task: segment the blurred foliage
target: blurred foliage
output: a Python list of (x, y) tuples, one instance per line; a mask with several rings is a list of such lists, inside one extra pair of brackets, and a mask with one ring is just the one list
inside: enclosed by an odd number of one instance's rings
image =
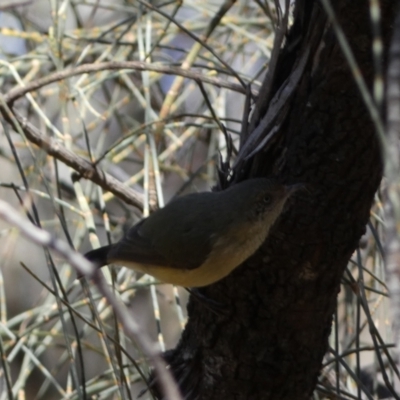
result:
[[(191, 0), (148, 3), (144, 1), (40, 0), (0, 4), (0, 81), (3, 95), (14, 89), (35, 84), (44, 78), (55, 77), (50, 84), (41, 85), (16, 101), (14, 107), (45, 136), (143, 195), (143, 210), (127, 205), (110, 192), (84, 179), (72, 179), (73, 170), (2, 123), (0, 142), (0, 196), (22, 210), (30, 219), (81, 252), (119, 238), (125, 229), (155, 208), (183, 192), (209, 189), (215, 181), (218, 153), (225, 157), (226, 143), (219, 126), (224, 125), (237, 147), (245, 98), (243, 91), (218, 86), (173, 74), (174, 67), (197, 73), (199, 77), (212, 77), (237, 87), (250, 84), (253, 92), (259, 89), (271, 53), (276, 15), (274, 2), (205, 0), (201, 2)], [(45, 250), (31, 246), (12, 228), (1, 224), (0, 327), (0, 346), (3, 370), (0, 376), (0, 399), (74, 399), (87, 397), (103, 399), (134, 399), (144, 387), (149, 366), (141, 351), (124, 333), (109, 306), (94, 287), (76, 281), (71, 267)], [(315, 399), (332, 398), (354, 399), (373, 398), (364, 393), (384, 390), (398, 372), (390, 356), (391, 343), (390, 322), (380, 241), (383, 224), (382, 207), (377, 196), (368, 231), (350, 262), (343, 280), (330, 346), (315, 394)], [(105, 273), (117, 296), (129, 306), (135, 319), (163, 349), (174, 347), (185, 324), (186, 291), (157, 283), (122, 267)], [(100, 69), (63, 78), (62, 74), (83, 66), (141, 60), (146, 63), (143, 69)], [(155, 72), (146, 65), (169, 67), (170, 73)], [(153, 398), (147, 391), (142, 398)]]

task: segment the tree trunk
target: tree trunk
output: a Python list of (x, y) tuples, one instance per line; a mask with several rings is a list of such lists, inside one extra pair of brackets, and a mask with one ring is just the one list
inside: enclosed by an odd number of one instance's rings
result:
[[(309, 51), (306, 65), (292, 97), (286, 102), (287, 111), (278, 131), (270, 142), (256, 155), (235, 170), (237, 176), (277, 176), (286, 183), (305, 183), (309, 189), (294, 196), (283, 215), (260, 250), (226, 279), (204, 289), (206, 296), (226, 306), (228, 314), (217, 315), (193, 298), (188, 304), (189, 320), (177, 348), (166, 355), (183, 393), (188, 399), (221, 400), (255, 399), (292, 400), (309, 399), (316, 384), (323, 357), (326, 352), (342, 274), (365, 229), (372, 200), (382, 175), (380, 151), (373, 124), (331, 26), (320, 3), (308, 0), (296, 8), (294, 25), (279, 59), (271, 93), (272, 97), (295, 70), (300, 58)], [(373, 74), (371, 25), (367, 0), (334, 1), (336, 14), (363, 74), (370, 88)], [(395, 15), (395, 1), (381, 1), (384, 43), (390, 39), (390, 28)], [(269, 108), (262, 104), (262, 92), (250, 125), (249, 138)]]

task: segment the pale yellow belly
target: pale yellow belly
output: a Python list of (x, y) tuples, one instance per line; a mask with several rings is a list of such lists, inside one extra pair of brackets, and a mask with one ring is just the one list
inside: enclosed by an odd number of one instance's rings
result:
[(218, 268), (218, 266), (204, 264), (200, 267), (192, 270), (188, 269), (169, 268), (164, 266), (162, 267), (158, 266), (129, 263), (124, 262), (124, 265), (133, 269), (150, 275), (163, 282), (185, 287), (195, 287), (206, 286), (219, 280), (229, 274), (234, 267), (227, 269), (226, 266), (222, 268)]

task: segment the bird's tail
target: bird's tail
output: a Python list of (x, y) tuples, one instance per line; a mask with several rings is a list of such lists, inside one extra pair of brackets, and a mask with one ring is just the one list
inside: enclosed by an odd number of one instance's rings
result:
[(90, 251), (85, 254), (84, 256), (90, 261), (98, 266), (99, 268), (103, 266), (108, 264), (108, 260), (107, 262), (109, 252), (111, 249), (111, 245), (107, 245), (109, 246), (104, 246)]
[[(84, 256), (90, 261), (98, 267), (96, 268), (100, 268), (103, 266), (108, 264), (108, 255), (112, 245), (107, 245), (109, 246), (104, 246), (90, 251), (85, 254)], [(78, 274), (78, 279), (79, 279), (83, 278), (81, 277), (83, 276)]]

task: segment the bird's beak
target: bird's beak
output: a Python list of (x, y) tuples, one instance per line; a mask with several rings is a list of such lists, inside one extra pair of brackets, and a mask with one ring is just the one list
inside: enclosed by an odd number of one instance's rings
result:
[(284, 186), (287, 197), (289, 197), (296, 192), (300, 190), (305, 189), (305, 185), (301, 183), (297, 183), (299, 184), (286, 185)]

